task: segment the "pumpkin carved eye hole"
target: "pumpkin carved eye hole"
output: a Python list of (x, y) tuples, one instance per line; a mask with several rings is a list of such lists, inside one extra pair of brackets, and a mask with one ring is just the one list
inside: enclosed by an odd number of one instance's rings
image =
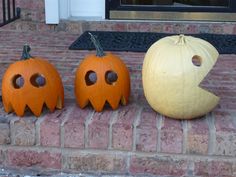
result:
[(114, 85), (118, 78), (117, 74), (113, 71), (107, 71), (105, 75), (105, 77), (106, 83), (110, 85)]
[(93, 71), (88, 71), (85, 76), (85, 81), (87, 86), (89, 86), (95, 84), (97, 80), (97, 76), (95, 72)]
[(202, 58), (200, 56), (196, 55), (195, 54), (192, 58), (192, 61), (193, 65), (198, 66), (196, 67), (200, 67), (202, 63)]
[(23, 77), (19, 74), (18, 74), (14, 76), (12, 80), (12, 84), (15, 89), (19, 89), (23, 87), (24, 83), (24, 81)]
[(40, 88), (38, 87), (42, 87), (46, 85), (46, 80), (44, 76), (40, 74), (36, 73), (37, 74), (32, 75), (30, 79), (30, 83), (35, 87)]

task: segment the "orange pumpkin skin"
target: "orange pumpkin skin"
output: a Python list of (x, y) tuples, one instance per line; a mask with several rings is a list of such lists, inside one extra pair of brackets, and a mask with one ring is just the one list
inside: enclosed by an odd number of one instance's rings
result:
[[(117, 109), (120, 102), (124, 105), (128, 104), (128, 100), (130, 93), (130, 79), (129, 72), (126, 66), (120, 58), (116, 56), (111, 53), (108, 53), (103, 56), (89, 55), (82, 61), (77, 69), (75, 79), (75, 93), (77, 102), (80, 107), (83, 108), (90, 102), (94, 109), (98, 112), (102, 111), (105, 103), (108, 102), (112, 109)], [(97, 77), (97, 81), (92, 85), (86, 85), (86, 74), (90, 71), (96, 72)], [(116, 82), (112, 84), (107, 84), (105, 76), (107, 71), (112, 71), (116, 73), (118, 77)]]
[[(55, 108), (61, 109), (64, 105), (64, 91), (62, 83), (59, 74), (53, 65), (52, 65), (44, 59), (36, 57), (30, 59), (18, 61), (10, 65), (6, 71), (3, 77), (2, 84), (2, 96), (4, 108), (7, 113), (11, 112), (15, 112), (19, 116), (23, 116), (26, 106), (32, 111), (35, 116), (40, 116), (44, 103), (48, 107), (50, 111), (54, 111)], [(33, 86), (30, 80), (34, 74), (39, 74), (45, 77), (46, 84), (42, 87), (37, 87)], [(20, 88), (14, 88), (12, 81), (16, 75), (21, 75), (24, 80), (24, 85)]]

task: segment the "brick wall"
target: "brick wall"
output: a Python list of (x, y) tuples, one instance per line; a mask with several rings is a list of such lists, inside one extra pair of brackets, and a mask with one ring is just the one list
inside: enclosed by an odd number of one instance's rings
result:
[(12, 114), (6, 114), (3, 109), (2, 103), (0, 103), (0, 165), (2, 169), (13, 168), (18, 169), (47, 170), (95, 174), (107, 174), (143, 176), (147, 175), (166, 176), (188, 176), (192, 177), (207, 176), (218, 176), (231, 177), (236, 176), (236, 143), (235, 102), (236, 98), (235, 69), (236, 62), (235, 55), (221, 55), (216, 65), (202, 85), (221, 97), (220, 103), (214, 111), (202, 118), (190, 121), (179, 121), (170, 119), (153, 111), (145, 101), (142, 88), (141, 73), (144, 53), (122, 52), (114, 53), (122, 58), (128, 67), (131, 74), (131, 103), (126, 107), (121, 107), (115, 111), (107, 110), (102, 113), (95, 113), (91, 108), (79, 109), (75, 104), (73, 89), (73, 85), (75, 69), (83, 58), (91, 51), (69, 51), (68, 46), (85, 30), (109, 30), (132, 31), (150, 31), (176, 33), (199, 33), (204, 32), (232, 34), (236, 33), (235, 23), (173, 22), (157, 22), (103, 21), (99, 22), (85, 21), (75, 22), (63, 21), (58, 25), (44, 25), (44, 0), (20, 0), (16, 2), (22, 9), (22, 18), (0, 29), (0, 67), (0, 81), (8, 65), (20, 58), (22, 45), (28, 42), (32, 47), (32, 55), (47, 58), (58, 70), (62, 78), (65, 90), (66, 103), (64, 110), (53, 113), (46, 111), (37, 119), (29, 113), (21, 119)]
[(6, 29), (22, 30), (41, 31), (46, 31), (50, 32), (59, 31), (65, 31), (76, 34), (80, 33), (87, 30), (96, 30), (119, 31), (137, 31), (154, 32), (177, 33), (187, 33), (185, 34), (194, 33), (205, 33), (232, 34), (236, 34), (236, 22), (189, 22), (177, 21), (173, 22), (159, 21), (117, 21), (113, 20), (93, 21), (75, 21), (61, 20), (59, 25), (45, 25), (45, 17), (44, 0), (16, 0), (17, 7), (20, 7), (22, 11), (21, 16), (21, 20), (14, 22), (9, 25), (4, 27)]
[[(233, 128), (230, 121), (233, 117), (227, 114), (217, 113), (192, 121), (179, 121), (166, 118), (153, 111), (149, 108), (131, 104), (116, 111), (112, 111), (108, 110), (101, 113), (94, 112), (89, 109), (82, 110), (77, 108), (74, 104), (68, 102), (63, 110), (48, 114), (44, 114), (38, 119), (29, 115), (22, 119), (19, 119), (13, 115), (5, 115), (1, 107), (1, 112), (0, 147), (1, 151), (0, 158), (0, 164), (4, 167), (31, 169), (38, 168), (48, 170), (61, 170), (65, 172), (69, 172), (119, 174), (143, 175), (192, 176), (232, 176), (236, 175), (236, 148), (235, 144), (236, 140), (235, 127)], [(222, 118), (224, 118), (224, 123), (222, 126)]]

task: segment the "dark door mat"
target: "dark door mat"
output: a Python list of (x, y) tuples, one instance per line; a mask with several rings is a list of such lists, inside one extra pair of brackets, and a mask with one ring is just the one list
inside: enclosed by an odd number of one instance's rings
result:
[[(111, 31), (113, 32), (107, 31), (89, 31), (93, 34), (96, 35), (102, 46), (105, 51), (123, 51), (142, 52), (146, 52), (151, 45), (158, 40), (164, 37), (169, 36), (174, 34), (161, 33), (145, 32), (117, 32)], [(211, 43), (217, 49), (220, 54), (236, 54), (236, 35), (213, 34), (208, 34), (204, 33), (202, 34), (185, 34), (200, 38), (205, 40)], [(95, 49), (91, 41), (89, 36), (88, 31), (86, 31), (71, 44), (69, 48), (71, 50), (93, 50)]]

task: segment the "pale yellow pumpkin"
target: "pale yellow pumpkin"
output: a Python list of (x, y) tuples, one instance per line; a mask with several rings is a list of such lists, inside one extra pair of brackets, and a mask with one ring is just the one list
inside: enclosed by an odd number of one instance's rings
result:
[(213, 67), (219, 55), (216, 49), (211, 44), (204, 40), (190, 36), (178, 35), (173, 36), (169, 36), (161, 39), (154, 43), (148, 50), (145, 56), (142, 72), (142, 78), (145, 97), (153, 109), (166, 116), (178, 119), (192, 119), (204, 115), (212, 110), (219, 102), (219, 97), (210, 92), (199, 87), (199, 85)]

